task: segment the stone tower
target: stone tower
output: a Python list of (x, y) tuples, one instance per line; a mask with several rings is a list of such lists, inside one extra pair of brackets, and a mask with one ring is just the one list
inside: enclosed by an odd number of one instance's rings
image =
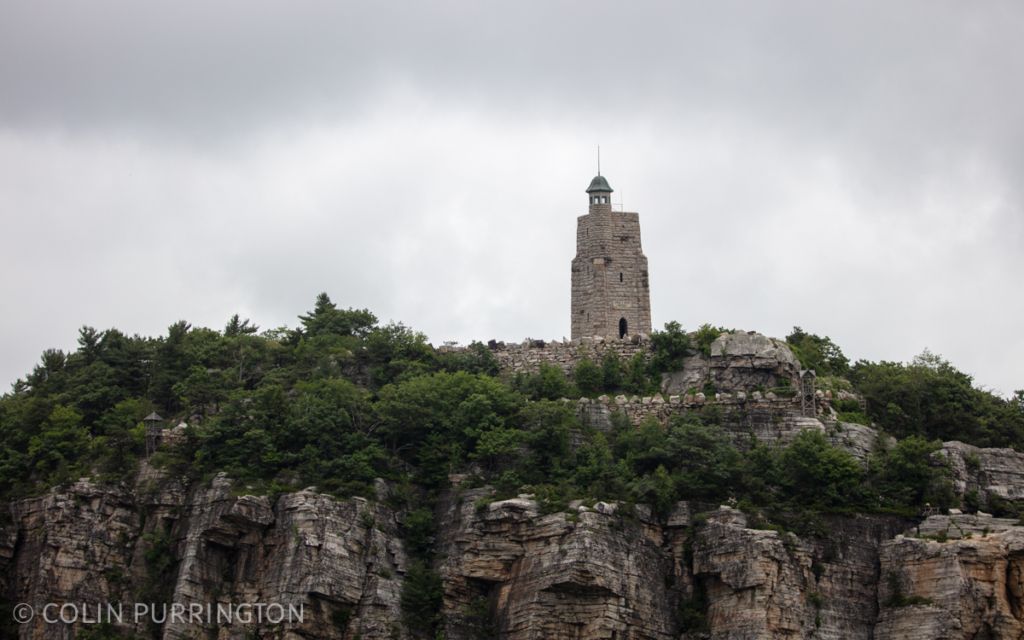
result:
[(638, 213), (613, 211), (610, 200), (612, 189), (604, 177), (598, 174), (588, 187), (589, 212), (577, 219), (577, 253), (572, 262), (571, 317), (571, 339), (597, 336), (616, 339), (638, 334), (650, 335), (651, 327), (648, 264), (641, 248), (639, 218)]

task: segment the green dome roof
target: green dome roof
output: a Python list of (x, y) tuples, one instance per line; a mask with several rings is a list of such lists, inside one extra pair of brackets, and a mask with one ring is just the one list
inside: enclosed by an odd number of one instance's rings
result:
[(598, 192), (613, 192), (613, 190), (606, 179), (600, 175), (594, 177), (586, 191), (587, 193)]

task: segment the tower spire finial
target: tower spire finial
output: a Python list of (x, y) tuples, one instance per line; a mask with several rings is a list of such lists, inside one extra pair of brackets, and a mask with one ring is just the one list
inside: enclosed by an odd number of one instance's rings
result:
[(601, 175), (600, 164), (600, 146), (598, 143), (597, 148), (597, 175)]

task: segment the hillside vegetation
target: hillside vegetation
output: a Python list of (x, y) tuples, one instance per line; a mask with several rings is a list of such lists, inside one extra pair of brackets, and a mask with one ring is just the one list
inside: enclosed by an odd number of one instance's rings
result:
[(621, 391), (640, 393), (656, 390), (660, 373), (678, 366), (684, 356), (704, 351), (721, 330), (706, 326), (689, 335), (673, 322), (652, 337), (652, 353), (622, 363), (612, 355), (599, 362), (581, 362), (572, 377), (553, 367), (505, 380), (487, 346), (477, 343), (464, 350), (435, 350), (423, 335), (401, 324), (380, 324), (369, 310), (340, 309), (323, 293), (296, 328), (263, 331), (235, 315), (221, 332), (175, 322), (164, 337), (148, 338), (82, 327), (76, 352), (46, 351), (33, 371), (0, 400), (0, 495), (9, 500), (90, 474), (112, 482), (131, 476), (145, 452), (142, 418), (155, 409), (172, 425), (184, 419), (189, 425), (182, 445), (156, 453), (151, 462), (196, 479), (224, 471), (252, 491), (275, 493), (315, 485), (322, 492), (373, 497), (375, 478), (391, 480), (400, 498), (416, 504), (447, 486), (450, 474), (468, 474), (470, 483), (493, 485), (500, 496), (531, 491), (550, 509), (561, 509), (569, 499), (607, 499), (649, 504), (662, 513), (679, 499), (713, 502), (731, 499), (774, 522), (812, 522), (814, 514), (851, 511), (917, 513), (925, 503), (944, 505), (952, 500), (944, 468), (930, 457), (942, 440), (957, 439), (981, 446), (1024, 448), (1024, 392), (1006, 400), (973, 386), (971, 378), (937, 356), (925, 354), (911, 363), (849, 361), (833, 341), (797, 329), (786, 339), (804, 366), (817, 369), (823, 386), (857, 391), (866, 401), (866, 417), (860, 404), (835, 407), (856, 421), (873, 422), (898, 439), (894, 446), (874, 452), (866, 467), (817, 433), (805, 432), (787, 447), (752, 446), (741, 452), (717, 426), (721, 417), (713, 408), (686, 413), (663, 425), (651, 420), (637, 428), (618, 418), (609, 432), (590, 431), (579, 424), (574, 405), (559, 398)]

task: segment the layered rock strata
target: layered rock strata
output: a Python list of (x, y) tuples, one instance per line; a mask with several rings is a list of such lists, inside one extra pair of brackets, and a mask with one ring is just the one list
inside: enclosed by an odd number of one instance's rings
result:
[[(751, 527), (746, 515), (729, 507), (711, 509), (681, 502), (664, 518), (641, 506), (628, 508), (608, 503), (573, 503), (568, 510), (546, 513), (529, 495), (495, 502), (487, 489), (454, 489), (437, 510), (436, 565), (442, 584), (444, 633), (448, 640), (491, 638), (510, 640), (598, 638), (667, 640), (783, 638), (849, 639), (1024, 638), (1024, 530), (1014, 519), (953, 512), (914, 522), (891, 517), (834, 517), (823, 522), (825, 535), (811, 538)], [(11, 520), (0, 529), (0, 585), (8, 602), (47, 603), (164, 602), (190, 604), (276, 603), (302, 607), (303, 621), (281, 624), (181, 622), (125, 624), (122, 629), (146, 638), (334, 640), (410, 638), (402, 619), (401, 596), (408, 563), (399, 531), (402, 514), (362, 498), (336, 499), (310, 489), (274, 497), (246, 495), (223, 476), (192, 488), (145, 468), (134, 486), (106, 486), (83, 481), (10, 505)], [(980, 465), (969, 478), (987, 478), (979, 485), (1011, 498), (1016, 490), (1014, 455), (977, 449)], [(14, 628), (20, 639), (70, 640), (74, 627), (36, 620)], [(946, 443), (947, 454), (963, 450), (959, 443)]]

